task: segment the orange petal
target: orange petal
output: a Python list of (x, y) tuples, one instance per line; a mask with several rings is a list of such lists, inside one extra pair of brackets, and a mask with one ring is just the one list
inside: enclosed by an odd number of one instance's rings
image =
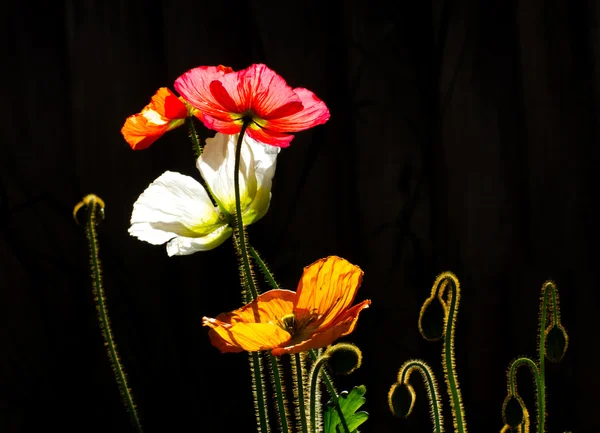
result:
[(222, 352), (238, 352), (242, 350), (251, 352), (265, 350), (269, 350), (284, 344), (291, 339), (291, 335), (275, 324), (267, 323), (246, 323), (240, 322), (233, 325), (227, 324), (216, 319), (205, 318), (203, 320), (203, 325), (213, 328), (210, 333), (211, 343)]
[(279, 289), (268, 291), (258, 296), (257, 299), (237, 310), (217, 316), (218, 320), (233, 325), (241, 322), (246, 323), (278, 323), (283, 316), (293, 313), (293, 302), (296, 294), (292, 291)]
[(169, 124), (159, 125), (155, 125), (150, 123), (147, 118), (140, 113), (128, 117), (121, 131), (126, 141), (133, 150), (141, 150), (146, 148), (149, 146), (166, 132), (168, 128)]
[(308, 339), (300, 343), (288, 346), (276, 348), (272, 350), (272, 354), (276, 356), (280, 356), (287, 353), (292, 354), (327, 346), (331, 344), (340, 337), (350, 334), (354, 330), (360, 313), (363, 309), (368, 308), (371, 302), (370, 300), (365, 300), (345, 312), (333, 323), (322, 331), (314, 334)]
[(176, 119), (185, 119), (188, 115), (188, 110), (184, 103), (171, 91), (165, 87), (159, 88), (159, 89), (151, 99), (150, 108), (156, 111), (163, 117), (170, 121)]
[(304, 268), (304, 272), (298, 285), (294, 310), (298, 319), (311, 314), (317, 314), (316, 324), (321, 328), (326, 327), (351, 305), (358, 289), (362, 282), (363, 272), (360, 268), (337, 256), (331, 256), (320, 260)]

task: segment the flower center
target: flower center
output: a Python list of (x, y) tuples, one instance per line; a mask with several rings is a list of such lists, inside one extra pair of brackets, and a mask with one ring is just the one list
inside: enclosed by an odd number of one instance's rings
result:
[(296, 329), (297, 323), (295, 314), (291, 313), (286, 315), (281, 318), (281, 327), (286, 331), (293, 337), (297, 330), (297, 327)]

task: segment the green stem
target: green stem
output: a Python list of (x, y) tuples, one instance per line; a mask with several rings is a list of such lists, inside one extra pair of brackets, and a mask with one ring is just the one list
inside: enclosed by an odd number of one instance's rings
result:
[[(242, 285), (245, 292), (244, 296), (246, 303), (256, 299), (258, 295), (253, 276), (246, 246), (246, 234), (243, 222), (241, 207), (241, 203), (239, 181), (239, 171), (241, 156), (241, 148), (243, 144), (243, 139), (248, 122), (244, 121), (238, 137), (235, 155), (234, 168), (234, 184), (236, 207), (234, 238), (242, 265)], [(265, 433), (269, 431), (268, 427), (267, 404), (264, 391), (264, 372), (262, 363), (259, 352), (252, 352), (251, 357), (251, 361), (252, 379), (255, 392), (255, 407), (258, 413), (258, 425), (260, 433)]]
[(298, 405), (299, 415), (302, 433), (308, 433), (308, 428), (307, 424), (305, 403), (304, 388), (303, 374), (302, 373), (303, 369), (303, 365), (300, 354), (294, 354), (295, 364), (296, 384), (298, 396)]
[(451, 399), (451, 403), (458, 433), (466, 433), (466, 424), (463, 411), (462, 398), (456, 376), (454, 356), (454, 328), (460, 295), (460, 290), (457, 283), (455, 283), (454, 278), (448, 277), (445, 280), (445, 284), (449, 285), (450, 289), (450, 305), (445, 318), (445, 329), (443, 354), (444, 358), (444, 369), (448, 385), (448, 389)]
[(548, 291), (554, 292), (552, 285), (552, 283), (546, 283), (543, 290), (542, 299), (539, 330), (539, 343), (538, 348), (539, 362), (538, 407), (538, 429), (537, 427), (538, 433), (545, 433), (545, 419), (546, 415), (545, 410), (545, 336), (547, 313)]
[(195, 156), (197, 159), (202, 153), (202, 146), (201, 148), (200, 143), (194, 124), (194, 118), (191, 116), (186, 118), (186, 123), (188, 126), (188, 134), (192, 143)]
[(238, 137), (235, 156), (234, 175), (234, 183), (236, 207), (236, 212), (235, 219), (237, 226), (237, 232), (238, 244), (242, 261), (243, 271), (245, 277), (246, 289), (248, 293), (247, 297), (250, 301), (256, 299), (258, 295), (252, 274), (246, 244), (245, 227), (244, 229), (241, 207), (241, 203), (239, 181), (239, 171), (241, 156), (241, 149), (243, 142), (243, 138), (248, 125), (248, 121), (244, 121)]
[(253, 382), (255, 393), (255, 401), (254, 399), (255, 409), (258, 411), (259, 433), (265, 433), (269, 432), (267, 420), (266, 405), (266, 401), (264, 393), (263, 367), (259, 352), (251, 352), (251, 362), (253, 378)]
[(409, 360), (401, 367), (398, 379), (399, 382), (405, 385), (409, 385), (410, 374), (414, 371), (418, 371), (421, 375), (426, 383), (427, 387), (427, 392), (434, 424), (435, 433), (439, 433), (443, 431), (443, 419), (440, 411), (441, 402), (438, 391), (437, 384), (434, 374), (428, 365), (422, 361), (418, 360)]
[(93, 197), (87, 204), (87, 222), (85, 228), (89, 248), (92, 273), (93, 293), (101, 329), (101, 333), (104, 338), (112, 368), (116, 378), (121, 395), (137, 431), (143, 432), (131, 391), (127, 379), (124, 368), (119, 357), (111, 327), (106, 304), (106, 295), (103, 286), (101, 267), (99, 256), (99, 248), (96, 231), (96, 214), (100, 205)]
[[(348, 425), (342, 410), (339, 404), (339, 397), (332, 380), (328, 373), (324, 369), (322, 372), (322, 377), (324, 381), (329, 393), (338, 413), (341, 423), (345, 433), (350, 433)], [(318, 357), (317, 353), (311, 349), (309, 353), (314, 363), (317, 361)]]
[(248, 245), (250, 252), (252, 257), (259, 267), (265, 278), (267, 282), (271, 287), (273, 289), (279, 289), (279, 286), (274, 277), (272, 273), (266, 264), (262, 259), (257, 251), (250, 245)]
[(309, 383), (310, 381), (310, 407), (311, 429), (311, 433), (317, 433), (317, 407), (316, 409), (317, 397), (318, 381), (320, 373), (321, 368), (326, 362), (328, 358), (327, 356), (320, 356), (313, 364), (311, 369)]
[(286, 405), (285, 398), (283, 392), (283, 386), (282, 381), (280, 375), (280, 367), (278, 358), (271, 354), (269, 354), (271, 363), (271, 367), (272, 374), (276, 395), (279, 418), (281, 425), (281, 433), (289, 433), (288, 415), (286, 409)]

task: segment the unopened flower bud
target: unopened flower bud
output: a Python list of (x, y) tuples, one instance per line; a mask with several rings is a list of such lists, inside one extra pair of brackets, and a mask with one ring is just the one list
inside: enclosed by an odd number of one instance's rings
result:
[(523, 423), (524, 418), (523, 405), (520, 397), (508, 395), (504, 401), (503, 406), (503, 418), (505, 423), (512, 429), (516, 429), (519, 425)]
[(345, 343), (338, 343), (328, 348), (323, 355), (327, 357), (327, 363), (330, 369), (334, 374), (341, 375), (347, 375), (353, 372), (361, 366), (362, 360), (362, 354), (359, 348), (353, 344)]
[(433, 341), (439, 340), (444, 334), (444, 323), (446, 312), (440, 301), (436, 298), (431, 298), (426, 300), (421, 309), (419, 320), (419, 329), (422, 335), (426, 340)]
[(565, 354), (568, 343), (568, 337), (564, 328), (560, 324), (553, 326), (546, 331), (545, 340), (546, 357), (551, 361), (556, 363), (561, 361)]
[(415, 401), (415, 394), (414, 390), (410, 384), (395, 383), (391, 388), (388, 394), (388, 403), (391, 411), (397, 418), (405, 418), (409, 416), (413, 409)]

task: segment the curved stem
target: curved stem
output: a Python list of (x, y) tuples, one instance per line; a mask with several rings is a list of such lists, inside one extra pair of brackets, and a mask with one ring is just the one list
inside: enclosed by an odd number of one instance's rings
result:
[[(338, 413), (341, 423), (345, 433), (351, 433), (349, 429), (348, 425), (342, 410), (339, 404), (339, 397), (332, 380), (326, 370), (322, 370), (322, 377), (324, 381), (329, 393)], [(318, 360), (318, 355), (312, 348), (309, 353), (314, 363)]]
[(398, 381), (405, 385), (410, 385), (409, 380), (413, 371), (416, 371), (420, 373), (427, 387), (427, 391), (435, 433), (441, 433), (443, 430), (443, 419), (441, 415), (441, 401), (435, 377), (430, 367), (425, 362), (418, 360), (409, 360), (400, 368), (398, 376)]
[(555, 296), (553, 296), (554, 306), (554, 312), (556, 315), (556, 299), (554, 287), (551, 282), (546, 282), (542, 289), (542, 297), (540, 309), (539, 339), (538, 350), (538, 363), (539, 367), (538, 386), (538, 406), (537, 419), (538, 423), (537, 430), (540, 433), (545, 432), (545, 419), (546, 415), (545, 408), (545, 342), (546, 336), (545, 334), (548, 308), (548, 291)]
[(101, 333), (104, 339), (109, 357), (117, 382), (121, 395), (129, 413), (133, 424), (138, 432), (142, 433), (141, 423), (138, 416), (135, 403), (128, 383), (126, 373), (119, 356), (110, 324), (106, 302), (106, 295), (104, 291), (96, 230), (96, 215), (102, 205), (100, 199), (89, 194), (84, 200), (87, 207), (87, 218), (85, 227), (86, 237), (88, 242), (92, 272), (93, 293), (101, 329)]
[(466, 433), (466, 423), (461, 394), (458, 383), (456, 371), (454, 352), (454, 337), (455, 325), (460, 296), (460, 288), (458, 280), (452, 273), (446, 272), (438, 277), (435, 283), (440, 284), (439, 297), (442, 297), (446, 288), (449, 288), (447, 295), (449, 297), (449, 301), (445, 303), (446, 307), (444, 339), (443, 349), (444, 369), (454, 419), (457, 431), (460, 433)]
[(326, 362), (328, 358), (327, 356), (320, 356), (313, 364), (311, 369), (309, 383), (310, 381), (310, 407), (311, 429), (311, 433), (317, 433), (317, 407), (316, 409), (317, 397), (318, 381), (321, 369)]
[(526, 357), (522, 357), (517, 359), (512, 362), (508, 373), (509, 385), (509, 392), (512, 397), (518, 395), (516, 379), (516, 373), (519, 368), (524, 365), (528, 367), (533, 377), (537, 392), (539, 393), (540, 390), (539, 373), (537, 366), (534, 361)]

